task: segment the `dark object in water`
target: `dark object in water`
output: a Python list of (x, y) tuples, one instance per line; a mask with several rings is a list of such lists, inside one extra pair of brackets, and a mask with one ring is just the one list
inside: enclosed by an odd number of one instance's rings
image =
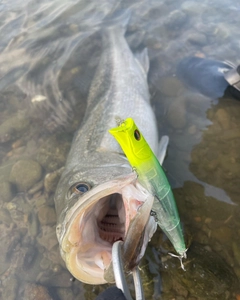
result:
[(201, 58), (199, 57), (186, 57), (178, 64), (176, 73), (178, 78), (184, 82), (188, 87), (208, 97), (213, 98), (218, 98), (222, 97), (225, 93), (229, 94), (240, 101), (240, 66), (236, 67), (230, 64), (224, 62)]
[(121, 290), (114, 286), (109, 288), (108, 289), (99, 295), (96, 299), (97, 300), (126, 300), (126, 299), (124, 295)]

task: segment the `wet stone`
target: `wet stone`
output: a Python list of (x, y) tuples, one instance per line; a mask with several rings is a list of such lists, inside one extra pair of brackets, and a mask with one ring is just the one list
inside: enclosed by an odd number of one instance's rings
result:
[(198, 5), (200, 4), (194, 1), (185, 1), (181, 6), (182, 11), (183, 11), (189, 15), (193, 16), (198, 15), (200, 15), (208, 8), (202, 4), (200, 5)]
[(162, 48), (163, 46), (163, 45), (160, 39), (156, 36), (155, 35), (153, 36), (148, 35), (145, 40), (144, 42), (145, 46), (149, 49), (151, 48), (154, 49), (158, 49), (158, 50)]
[(240, 165), (235, 162), (235, 159), (228, 154), (229, 155), (221, 155), (219, 159), (220, 164), (223, 171), (225, 171), (226, 172), (222, 175), (227, 178), (228, 178), (228, 175), (230, 179), (234, 176), (238, 176), (239, 174), (240, 169)]
[(138, 48), (143, 41), (144, 40), (145, 32), (143, 31), (137, 31), (139, 32), (134, 32), (134, 33), (126, 37), (126, 39), (129, 45), (134, 49)]
[(20, 139), (16, 140), (13, 144), (12, 142), (12, 149), (16, 149), (22, 146), (23, 146), (23, 141)]
[(26, 285), (24, 292), (24, 300), (53, 300), (53, 299), (50, 295), (47, 288), (41, 285), (35, 284), (29, 284), (31, 283), (27, 284)]
[(55, 192), (57, 185), (64, 168), (60, 168), (60, 169), (46, 175), (44, 181), (44, 187), (46, 191), (46, 192), (51, 193), (51, 192)]
[[(76, 296), (75, 296), (70, 288), (58, 288), (57, 291), (57, 293), (60, 299), (75, 300), (76, 300)], [(83, 289), (78, 294), (79, 299), (84, 299), (84, 292), (82, 291)]]
[(219, 23), (221, 24), (217, 24), (213, 33), (216, 39), (220, 41), (223, 41), (229, 38), (232, 34), (232, 29), (229, 25), (224, 23)]
[(32, 198), (32, 201), (35, 201), (35, 204), (37, 208), (43, 205), (46, 205), (47, 203), (47, 197), (46, 199), (45, 195), (42, 195), (37, 198), (33, 200)]
[(150, 19), (157, 19), (161, 17), (166, 16), (166, 15), (168, 12), (169, 11), (167, 5), (164, 3), (157, 2), (157, 5), (153, 7), (151, 5), (151, 7), (144, 16), (145, 18)]
[(30, 269), (34, 263), (37, 257), (38, 253), (38, 251), (36, 247), (31, 245), (28, 245), (25, 252), (24, 250), (23, 253), (23, 270), (25, 271)]
[(19, 232), (15, 230), (14, 230), (10, 232), (6, 235), (7, 236), (1, 237), (0, 250), (1, 255), (0, 256), (0, 264), (1, 266), (1, 262), (6, 262), (4, 261), (10, 262), (12, 257), (13, 256), (15, 251), (20, 244), (21, 240), (21, 236)]
[(177, 129), (181, 129), (185, 127), (187, 121), (186, 118), (186, 114), (185, 101), (184, 99), (180, 99), (178, 100), (173, 102), (169, 108), (167, 116), (168, 120), (168, 122), (173, 128)]
[(2, 299), (11, 300), (15, 300), (17, 299), (17, 295), (18, 291), (19, 283), (16, 277), (14, 276), (12, 276), (8, 278), (7, 279), (4, 283), (3, 291), (2, 295)]
[(5, 181), (6, 182), (0, 182), (0, 202), (3, 201), (3, 202), (7, 202), (11, 200), (13, 195), (12, 191), (12, 187), (10, 183)]
[(39, 224), (38, 219), (35, 213), (34, 212), (30, 212), (32, 213), (29, 213), (28, 218), (28, 231), (29, 237), (30, 235), (33, 239), (34, 238), (38, 235), (39, 229)]
[(176, 10), (174, 11), (173, 11), (168, 15), (166, 20), (164, 21), (164, 25), (169, 29), (173, 29), (181, 27), (186, 21), (187, 19), (187, 17), (185, 13), (181, 11), (177, 10)]
[(225, 109), (221, 108), (219, 109), (218, 109), (215, 115), (215, 117), (218, 122), (222, 128), (226, 130), (229, 129), (230, 129), (231, 125), (231, 117)]
[[(3, 102), (7, 103), (8, 111), (14, 113), (22, 109), (23, 105), (23, 100), (24, 100), (26, 96), (20, 88), (15, 85), (9, 85), (6, 90), (2, 93), (2, 98)], [(19, 50), (18, 55), (22, 55), (23, 54), (21, 50), (20, 52)]]
[(46, 140), (40, 148), (38, 154), (37, 159), (40, 164), (45, 168), (47, 172), (51, 172), (56, 170), (63, 166), (65, 163), (70, 146), (70, 143), (63, 141), (58, 141), (56, 137), (52, 137), (52, 138)]
[(55, 228), (48, 226), (42, 226), (42, 231), (41, 235), (37, 237), (37, 239), (38, 243), (44, 247), (49, 251), (55, 246), (59, 244), (58, 243), (56, 235)]
[(231, 242), (232, 238), (232, 230), (229, 228), (225, 226), (224, 226), (217, 228), (213, 230), (212, 229), (211, 236), (212, 238), (217, 240), (222, 243), (227, 243)]
[(190, 33), (187, 38), (187, 39), (191, 44), (204, 46), (205, 45), (207, 44), (207, 39), (205, 35), (201, 33), (193, 32), (195, 33)]
[(175, 291), (176, 291), (178, 295), (184, 299), (186, 298), (183, 298), (188, 296), (188, 292), (186, 288), (180, 284), (176, 282), (174, 283), (174, 287), (173, 287)]
[(54, 287), (60, 287), (64, 288), (71, 287), (72, 285), (72, 283), (70, 279), (72, 278), (72, 276), (68, 271), (62, 270), (61, 271), (56, 273), (54, 271), (48, 270), (50, 271), (43, 272), (39, 278), (39, 282), (44, 285), (46, 285)]
[(26, 148), (25, 146), (21, 146), (23, 147), (19, 147), (15, 149), (14, 148), (12, 152), (15, 157), (18, 157), (25, 152)]
[(183, 90), (183, 86), (181, 82), (175, 77), (163, 77), (159, 78), (159, 80), (160, 81), (155, 83), (158, 88), (161, 92), (162, 93), (167, 96), (172, 97), (178, 96), (182, 91)]
[[(35, 283), (38, 282), (38, 277), (41, 270), (40, 265), (40, 263), (41, 259), (42, 261), (43, 255), (40, 251), (40, 247), (37, 243), (36, 241), (33, 242), (36, 244), (32, 245), (27, 244), (21, 249), (22, 251), (22, 263), (19, 269), (19, 275), (21, 280), (27, 282)], [(31, 257), (27, 258), (29, 257), (26, 256), (28, 252), (28, 247), (31, 247), (31, 254), (30, 252)], [(36, 245), (36, 253), (34, 253), (34, 249)]]
[(33, 160), (19, 160), (18, 162), (13, 165), (10, 175), (10, 179), (9, 180), (17, 186), (18, 191), (22, 191), (20, 192), (26, 191), (29, 189), (36, 183), (40, 180), (42, 175), (42, 171), (41, 167), (38, 162), (37, 162)]
[(15, 161), (11, 162), (8, 161), (6, 162), (1, 165), (0, 172), (0, 182), (5, 182), (9, 180), (10, 172), (11, 174), (12, 166), (14, 165)]
[(3, 208), (1, 208), (0, 211), (0, 224), (1, 222), (7, 225), (8, 227), (12, 222), (11, 216), (8, 210)]
[[(5, 228), (4, 232), (0, 232), (1, 237), (0, 250), (1, 255), (0, 256), (0, 275), (2, 274), (10, 267), (11, 263), (11, 259), (14, 253), (15, 246), (16, 247), (17, 247), (20, 241), (20, 237), (21, 237), (19, 233), (15, 231), (11, 230), (7, 231)], [(5, 233), (5, 237), (4, 235)]]
[(30, 122), (23, 112), (19, 112), (19, 113), (8, 119), (0, 125), (0, 143), (8, 142), (17, 138), (28, 128)]
[(45, 270), (49, 269), (51, 265), (51, 261), (48, 259), (44, 257), (41, 261), (40, 263), (40, 267), (44, 270)]
[[(167, 270), (171, 275), (170, 277), (173, 283), (173, 287), (184, 288), (188, 291), (189, 295), (198, 299), (209, 299), (207, 300), (225, 299), (225, 291), (228, 291), (232, 297), (232, 293), (235, 288), (237, 283), (237, 279), (232, 269), (217, 253), (206, 250), (201, 244), (195, 243), (190, 246), (187, 255), (188, 257), (185, 263), (186, 272), (176, 267), (174, 259), (170, 259), (167, 264)], [(230, 297), (229, 299), (234, 299)]]
[(42, 180), (40, 181), (33, 186), (28, 192), (28, 195), (32, 195), (39, 191), (43, 188), (43, 182)]
[(49, 206), (41, 206), (38, 211), (38, 217), (41, 224), (42, 225), (52, 225), (56, 224), (56, 214), (55, 209)]
[(59, 244), (57, 243), (50, 249), (52, 250), (46, 253), (46, 258), (48, 258), (51, 262), (53, 264), (61, 265), (65, 270), (66, 266), (65, 263), (61, 256), (59, 249)]

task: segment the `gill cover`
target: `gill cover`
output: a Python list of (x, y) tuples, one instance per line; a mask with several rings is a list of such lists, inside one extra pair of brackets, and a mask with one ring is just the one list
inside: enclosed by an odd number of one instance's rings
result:
[(109, 132), (113, 135), (120, 145), (123, 151), (127, 157), (131, 165), (137, 167), (144, 162), (148, 160), (154, 155), (151, 149), (138, 128), (132, 118), (128, 118), (124, 121), (122, 121), (118, 127), (110, 129)]

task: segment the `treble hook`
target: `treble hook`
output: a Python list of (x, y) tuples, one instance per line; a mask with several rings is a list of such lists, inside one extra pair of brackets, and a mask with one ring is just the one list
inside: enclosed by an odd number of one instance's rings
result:
[[(130, 293), (126, 280), (123, 268), (123, 264), (122, 260), (121, 249), (122, 241), (117, 241), (113, 244), (112, 251), (112, 258), (113, 268), (116, 285), (119, 289), (121, 289), (124, 295), (127, 300), (133, 300)], [(135, 294), (136, 300), (145, 300), (140, 274), (138, 267), (135, 267), (133, 271), (132, 272), (135, 290)]]

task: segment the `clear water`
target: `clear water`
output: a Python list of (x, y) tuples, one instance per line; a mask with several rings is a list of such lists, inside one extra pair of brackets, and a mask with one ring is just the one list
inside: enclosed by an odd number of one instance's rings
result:
[(44, 1), (26, 1), (10, 0), (0, 2), (0, 89), (1, 93), (0, 108), (0, 228), (0, 299), (94, 299), (106, 286), (92, 286), (73, 281), (61, 260), (55, 235), (54, 190), (69, 149), (74, 132), (78, 127), (84, 114), (87, 93), (101, 50), (100, 28), (105, 17), (110, 15), (117, 9), (131, 8), (132, 12), (126, 37), (133, 51), (148, 47), (150, 60), (149, 84), (154, 109), (157, 117), (160, 136), (166, 133), (171, 139), (164, 167), (174, 191), (190, 249), (185, 272), (181, 270), (178, 260), (167, 256), (170, 246), (160, 231), (156, 233), (148, 248), (141, 267), (146, 299), (187, 299), (191, 300), (210, 299), (240, 299), (240, 223), (239, 219), (240, 167), (240, 102), (228, 96), (218, 99), (210, 99), (187, 89), (175, 76), (176, 66), (183, 57), (192, 55), (240, 63), (239, 49), (240, 45), (239, 19), (240, 5), (232, 0), (175, 1), (171, 0), (133, 1), (68, 1), (64, 0)]

